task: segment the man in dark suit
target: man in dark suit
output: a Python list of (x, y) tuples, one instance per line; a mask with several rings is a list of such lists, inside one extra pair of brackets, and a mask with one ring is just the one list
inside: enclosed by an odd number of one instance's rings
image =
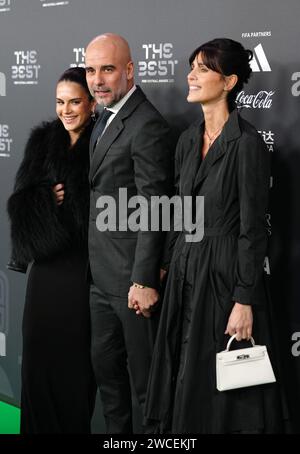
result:
[[(117, 212), (117, 227), (105, 230), (99, 219), (100, 207), (104, 208), (103, 197), (111, 196), (119, 207), (119, 188), (126, 189), (127, 197), (142, 196), (150, 203), (151, 196), (170, 195), (172, 167), (169, 127), (160, 114), (148, 100), (142, 90), (134, 84), (134, 69), (128, 44), (124, 38), (113, 34), (104, 34), (93, 39), (86, 48), (86, 73), (89, 87), (98, 104), (105, 107), (95, 126), (90, 143), (91, 163), (90, 175), (91, 187), (89, 241), (90, 265), (92, 278), (91, 291), (92, 359), (96, 378), (100, 391), (108, 433), (132, 433), (132, 404), (128, 365), (134, 388), (141, 407), (144, 403), (155, 332), (157, 313), (151, 310), (159, 301), (159, 268), (164, 237), (162, 231), (132, 231), (128, 227), (118, 229), (118, 220), (127, 223), (132, 210), (128, 209), (128, 214)], [(121, 211), (127, 208), (122, 204)]]

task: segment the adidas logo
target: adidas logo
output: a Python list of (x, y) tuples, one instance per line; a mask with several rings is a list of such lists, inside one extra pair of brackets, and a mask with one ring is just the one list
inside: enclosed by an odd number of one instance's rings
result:
[(253, 57), (251, 61), (250, 60), (250, 65), (252, 69), (253, 72), (270, 72), (271, 68), (268, 61), (262, 46), (261, 43), (254, 48)]
[(0, 71), (0, 96), (6, 96), (6, 79), (4, 73), (1, 73)]

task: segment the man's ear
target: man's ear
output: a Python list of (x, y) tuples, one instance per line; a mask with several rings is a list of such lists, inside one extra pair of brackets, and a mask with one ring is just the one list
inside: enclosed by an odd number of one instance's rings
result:
[(134, 78), (134, 65), (133, 61), (129, 61), (127, 64), (127, 80), (130, 80)]

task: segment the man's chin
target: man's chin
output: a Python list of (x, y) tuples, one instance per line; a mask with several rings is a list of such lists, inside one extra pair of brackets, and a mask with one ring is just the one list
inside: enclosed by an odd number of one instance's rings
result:
[(97, 104), (101, 105), (99, 106), (108, 107), (110, 105), (111, 101), (111, 100), (101, 97), (97, 96), (95, 96), (95, 101), (96, 99)]
[(96, 100), (97, 104), (103, 107), (106, 107), (106, 101), (105, 103), (102, 99), (96, 98)]

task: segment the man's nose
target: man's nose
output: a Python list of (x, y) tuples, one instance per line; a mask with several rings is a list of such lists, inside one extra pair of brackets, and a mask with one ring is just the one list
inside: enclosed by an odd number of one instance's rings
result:
[(104, 82), (102, 73), (100, 71), (96, 71), (98, 72), (95, 72), (94, 77), (94, 85), (100, 86), (103, 85)]

